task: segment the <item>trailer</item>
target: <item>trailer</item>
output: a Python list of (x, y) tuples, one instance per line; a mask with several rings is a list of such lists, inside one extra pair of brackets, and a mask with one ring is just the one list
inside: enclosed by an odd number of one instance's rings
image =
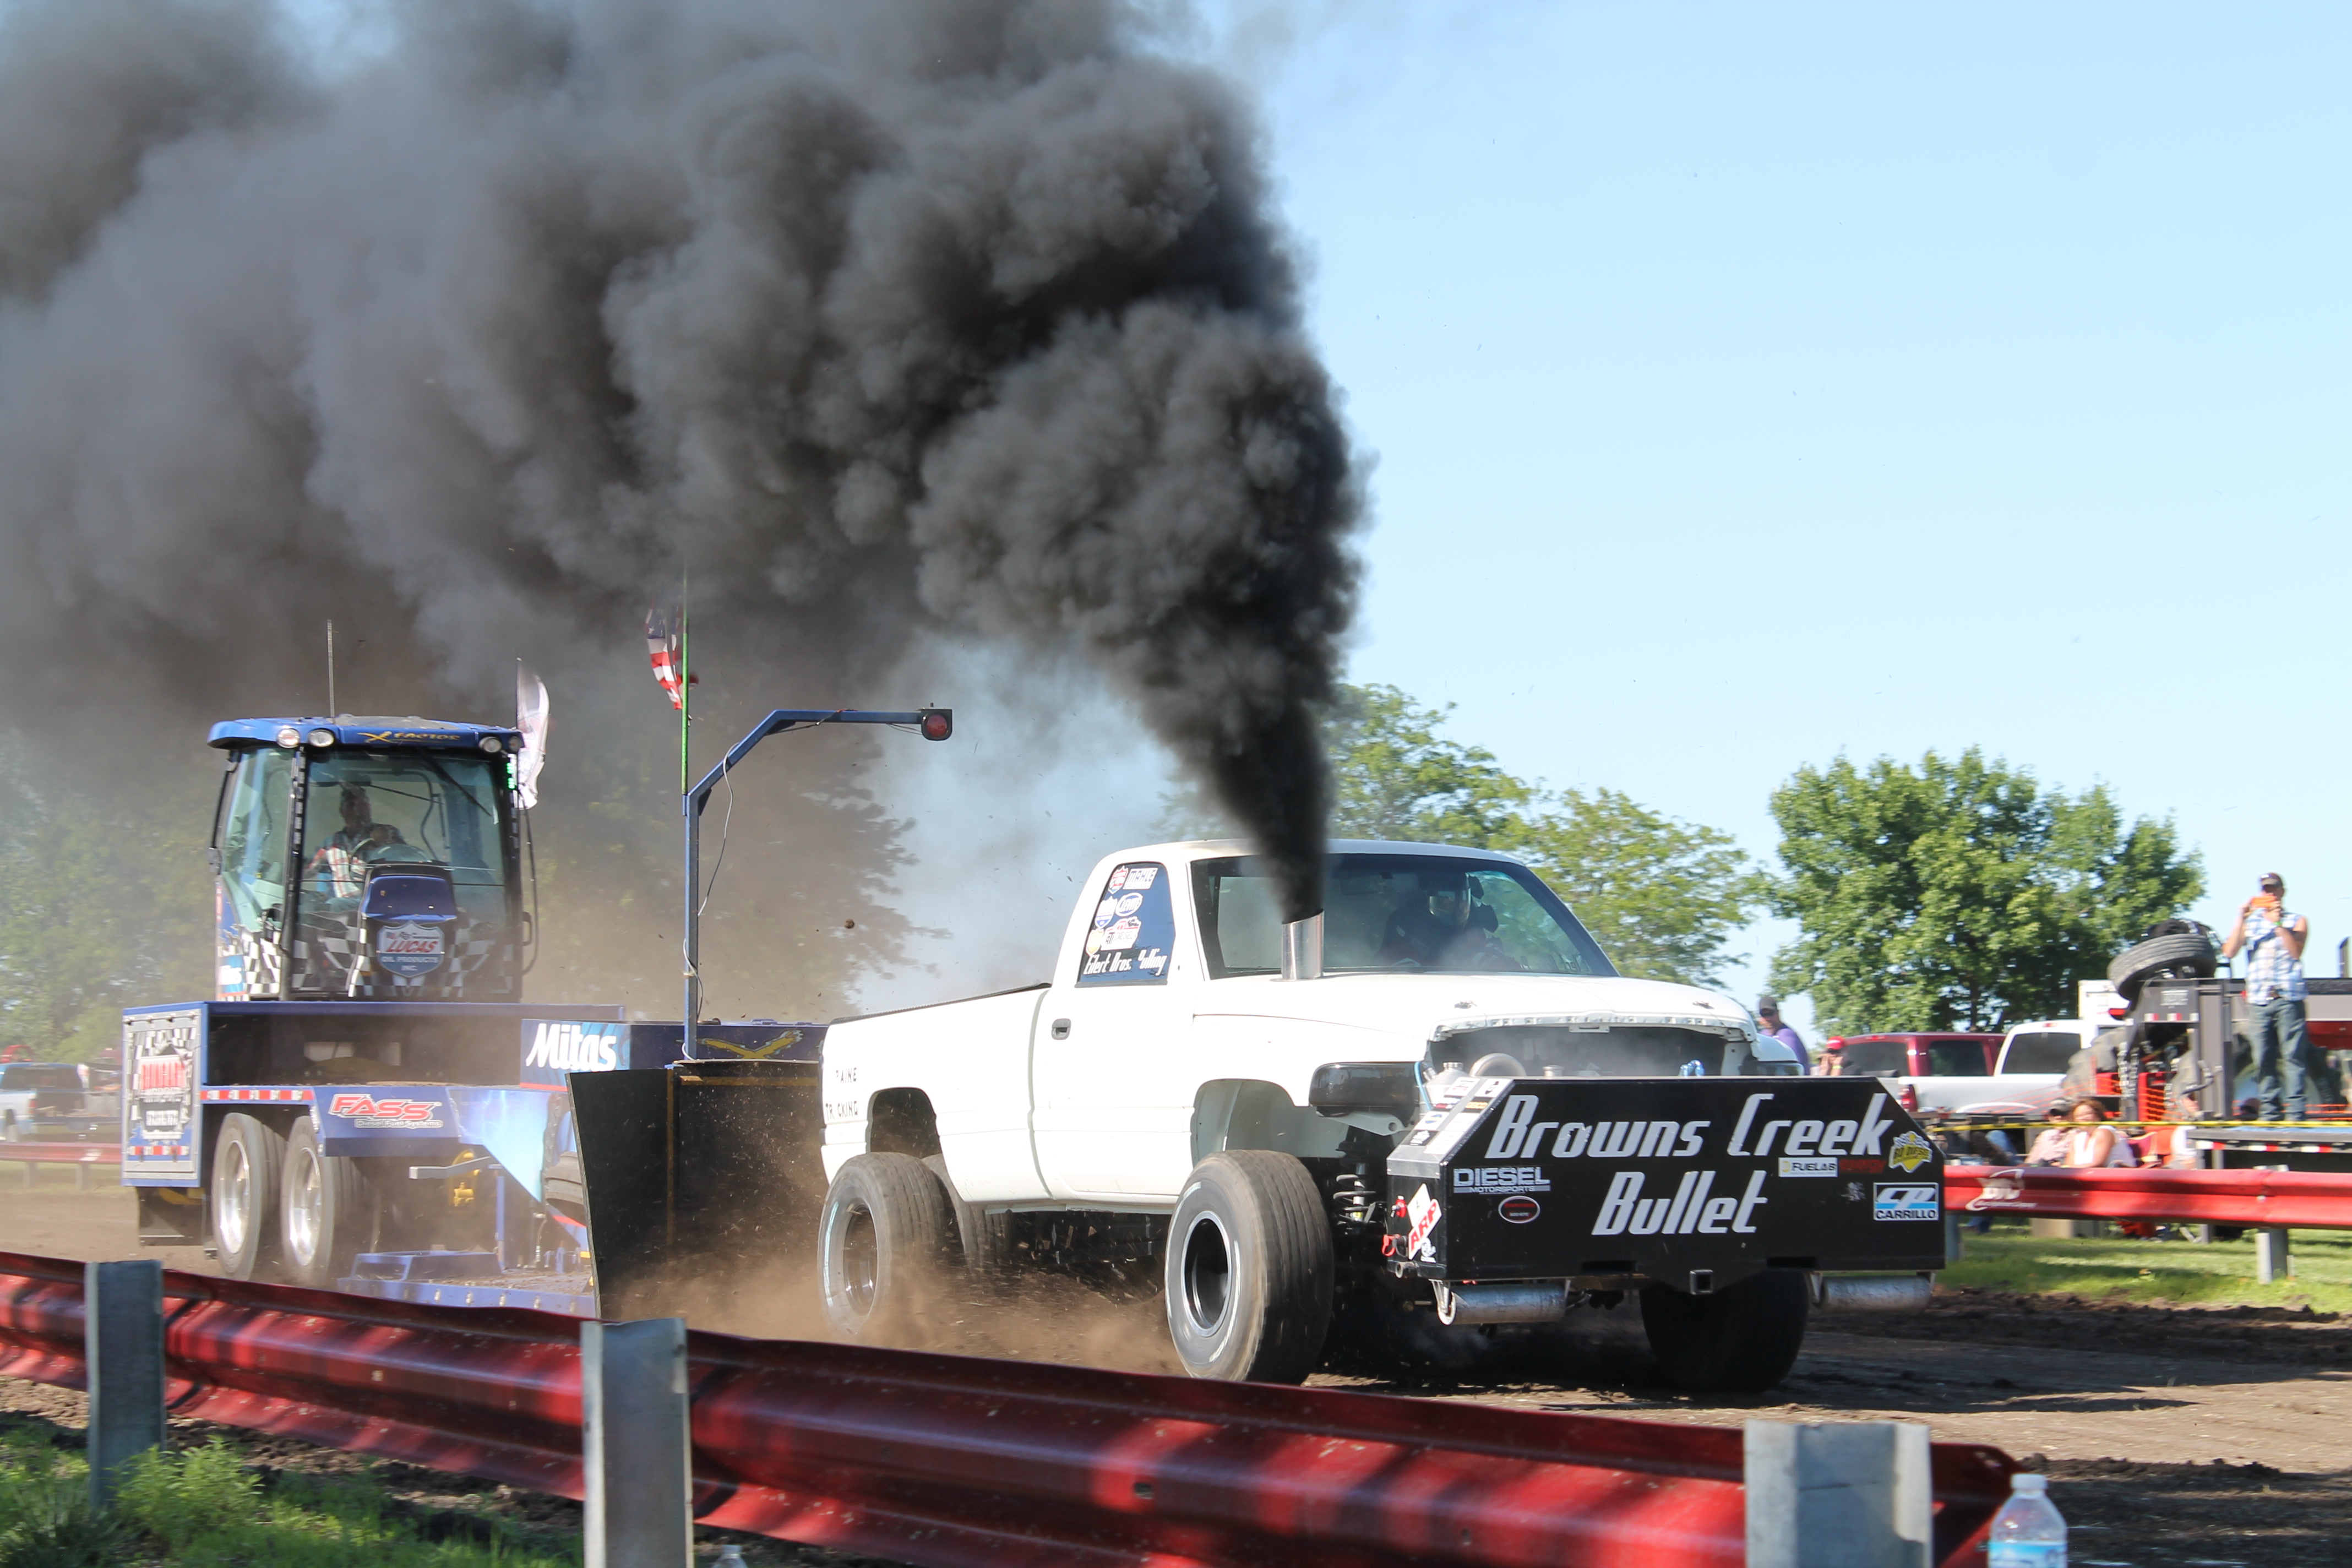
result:
[(772, 1021), (703, 1025), (683, 1044), (677, 1023), (626, 1022), (616, 1006), (553, 1007), (519, 1003), (235, 1000), (139, 1007), (125, 1014), (125, 1059), (131, 1082), (122, 1131), (122, 1181), (138, 1194), (141, 1242), (150, 1246), (204, 1246), (230, 1275), (436, 1304), (525, 1307), (591, 1317), (597, 1311), (588, 1215), (570, 1085), (581, 1077), (686, 1061), (815, 1062), (824, 1026)]

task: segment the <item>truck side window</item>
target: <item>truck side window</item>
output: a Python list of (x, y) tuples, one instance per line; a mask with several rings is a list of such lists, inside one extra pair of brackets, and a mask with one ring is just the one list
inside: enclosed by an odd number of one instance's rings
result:
[(1174, 924), (1166, 868), (1157, 863), (1128, 863), (1114, 868), (1106, 879), (1086, 938), (1076, 984), (1082, 986), (1158, 984), (1167, 979), (1173, 942)]

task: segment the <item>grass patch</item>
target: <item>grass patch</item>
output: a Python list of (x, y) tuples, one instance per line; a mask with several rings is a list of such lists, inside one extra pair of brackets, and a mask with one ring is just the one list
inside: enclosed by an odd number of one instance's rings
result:
[(455, 1532), (400, 1508), (373, 1474), (323, 1477), (280, 1470), (266, 1479), (222, 1439), (181, 1453), (145, 1455), (127, 1478), (110, 1513), (95, 1517), (87, 1507), (88, 1467), (82, 1454), (56, 1447), (41, 1430), (21, 1425), (0, 1432), (0, 1568), (114, 1568), (122, 1564), (172, 1564), (173, 1568), (217, 1568), (266, 1563), (277, 1568), (577, 1568), (577, 1551), (495, 1521), (467, 1516)]
[(2321, 1311), (2352, 1312), (2352, 1232), (2295, 1229), (2289, 1237), (2294, 1279), (2272, 1285), (2257, 1284), (2253, 1237), (2204, 1245), (2177, 1240), (2145, 1241), (2117, 1237), (2042, 1238), (2004, 1225), (1985, 1236), (1966, 1235), (1963, 1260), (1937, 1276), (1942, 1284), (2025, 1293), (2069, 1293), (2089, 1297), (2212, 1306), (2309, 1307)]

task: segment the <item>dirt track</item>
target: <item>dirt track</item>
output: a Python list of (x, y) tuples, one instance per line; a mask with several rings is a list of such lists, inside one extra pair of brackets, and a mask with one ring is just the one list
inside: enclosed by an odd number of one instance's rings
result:
[[(1758, 1416), (1790, 1420), (1885, 1418), (1926, 1421), (1939, 1439), (1987, 1442), (2042, 1463), (2061, 1484), (2053, 1492), (2074, 1526), (2076, 1563), (2303, 1565), (2344, 1563), (2352, 1535), (2352, 1320), (2284, 1310), (2110, 1307), (1957, 1291), (1919, 1317), (1821, 1317), (1793, 1377), (1769, 1396), (1698, 1399), (1661, 1391), (1643, 1381), (1638, 1324), (1625, 1312), (1592, 1320), (1585, 1349), (1535, 1368), (1469, 1377), (1371, 1378), (1327, 1373), (1318, 1384), (1378, 1392), (1723, 1425)], [(129, 1201), (118, 1189), (75, 1193), (54, 1173), (37, 1194), (0, 1188), (0, 1248), (83, 1258), (138, 1256)], [(1133, 1326), (1135, 1362), (1149, 1364), (1151, 1313), (1144, 1304), (1112, 1316)], [(56, 1395), (14, 1384), (0, 1405), (18, 1408)], [(168, 1267), (209, 1269), (199, 1252), (163, 1253)], [(1087, 1351), (1114, 1350), (1098, 1324)]]

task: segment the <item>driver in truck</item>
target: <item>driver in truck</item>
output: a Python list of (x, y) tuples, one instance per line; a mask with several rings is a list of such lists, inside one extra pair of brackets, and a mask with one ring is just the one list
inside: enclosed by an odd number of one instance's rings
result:
[(364, 785), (346, 784), (341, 790), (340, 808), (343, 825), (314, 855), (308, 871), (315, 878), (320, 895), (331, 900), (349, 900), (359, 898), (364, 879), (358, 868), (375, 858), (384, 849), (405, 842), (396, 826), (375, 821), (369, 794)]
[(1493, 909), (1471, 897), (1465, 876), (1422, 874), (1416, 878), (1416, 889), (1387, 921), (1380, 957), (1384, 963), (1412, 963), (1425, 970), (1521, 968), (1505, 954), (1492, 935), (1498, 922)]

